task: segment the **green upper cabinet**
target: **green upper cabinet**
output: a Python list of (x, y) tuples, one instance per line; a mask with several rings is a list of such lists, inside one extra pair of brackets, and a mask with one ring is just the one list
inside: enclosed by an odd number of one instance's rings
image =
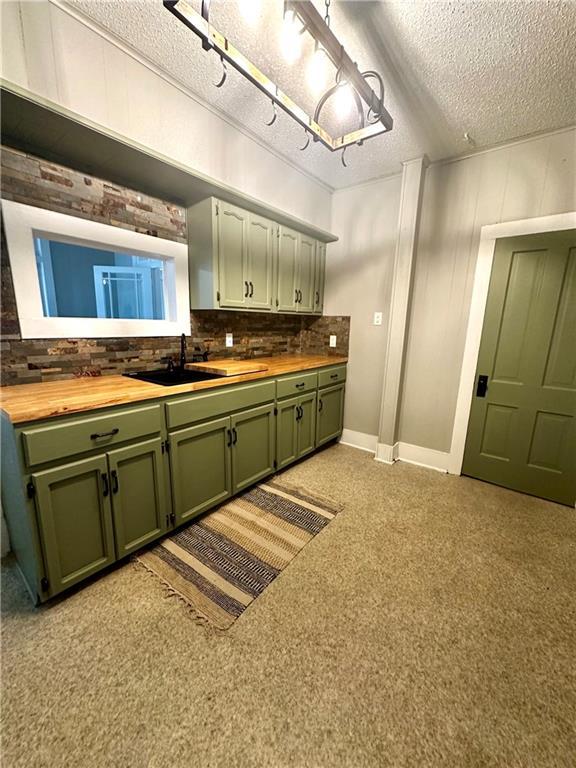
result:
[(249, 217), (248, 230), (248, 306), (254, 309), (269, 311), (273, 309), (273, 297), (272, 293), (273, 281), (274, 251), (276, 240), (277, 227), (274, 223), (264, 218), (251, 213)]
[(168, 508), (164, 478), (164, 465), (161, 439), (157, 438), (112, 451), (107, 454), (110, 474), (110, 490), (112, 501), (117, 558), (121, 558), (157, 538), (166, 530), (168, 523)]
[(318, 241), (316, 251), (315, 281), (314, 284), (314, 313), (322, 314), (323, 310), (324, 298), (325, 274), (326, 256), (326, 244)]
[(300, 234), (299, 241), (298, 276), (297, 280), (298, 296), (298, 311), (304, 313), (311, 313), (315, 310), (314, 303), (315, 280), (316, 274), (316, 240)]
[(116, 560), (115, 554), (107, 461), (105, 455), (98, 456), (33, 474), (32, 482), (35, 489), (37, 514), (48, 581), (49, 594), (54, 595), (95, 573)]
[(297, 281), (298, 275), (299, 249), (299, 236), (297, 232), (286, 227), (280, 227), (278, 237), (277, 296), (277, 307), (279, 312), (298, 312), (298, 305)]
[(246, 210), (210, 197), (187, 210), (190, 271), (190, 296), (192, 309), (226, 309), (309, 313), (322, 314), (326, 244), (308, 235)]
[(218, 268), (219, 306), (229, 308), (246, 308), (249, 303), (248, 237), (249, 219), (249, 214), (238, 207), (218, 202), (216, 209), (218, 240), (217, 246)]

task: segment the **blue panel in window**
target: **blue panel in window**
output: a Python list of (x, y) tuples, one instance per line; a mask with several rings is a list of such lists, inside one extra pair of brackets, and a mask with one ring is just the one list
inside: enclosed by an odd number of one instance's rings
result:
[(166, 316), (164, 261), (158, 257), (133, 255), (36, 236), (34, 242), (44, 315), (48, 317), (70, 317), (163, 320)]

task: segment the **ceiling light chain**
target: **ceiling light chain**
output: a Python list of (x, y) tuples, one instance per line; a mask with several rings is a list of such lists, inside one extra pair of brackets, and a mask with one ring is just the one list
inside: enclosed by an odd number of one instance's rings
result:
[(325, 4), (326, 10), (324, 20), (327, 26), (330, 27), (330, 8), (331, 0), (325, 0)]

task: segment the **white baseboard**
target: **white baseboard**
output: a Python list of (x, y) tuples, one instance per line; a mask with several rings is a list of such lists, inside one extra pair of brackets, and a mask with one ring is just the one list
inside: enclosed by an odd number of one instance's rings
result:
[(356, 448), (376, 454), (377, 440), (377, 435), (373, 435), (352, 430), (344, 429), (341, 436), (340, 443)]
[(450, 454), (432, 449), (401, 442), (398, 442), (393, 445), (378, 443), (375, 458), (378, 461), (391, 465), (397, 461), (401, 461), (432, 469), (440, 472), (447, 473), (450, 458)]

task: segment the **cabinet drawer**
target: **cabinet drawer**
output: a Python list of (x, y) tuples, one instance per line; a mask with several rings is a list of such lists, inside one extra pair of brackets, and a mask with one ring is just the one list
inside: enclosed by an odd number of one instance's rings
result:
[(166, 405), (168, 428), (173, 429), (202, 420), (213, 418), (217, 416), (252, 407), (274, 400), (276, 395), (276, 381), (267, 381), (261, 383), (236, 387), (226, 387), (214, 392), (168, 401)]
[(296, 395), (314, 389), (318, 386), (318, 375), (316, 371), (312, 373), (305, 373), (287, 377), (277, 380), (277, 395), (278, 399)]
[(346, 364), (325, 369), (319, 372), (319, 387), (324, 387), (346, 381)]
[(27, 463), (31, 466), (86, 452), (98, 448), (105, 450), (113, 445), (145, 436), (160, 433), (162, 426), (161, 405), (155, 405), (120, 411), (90, 418), (79, 418), (72, 421), (22, 430), (22, 436)]

